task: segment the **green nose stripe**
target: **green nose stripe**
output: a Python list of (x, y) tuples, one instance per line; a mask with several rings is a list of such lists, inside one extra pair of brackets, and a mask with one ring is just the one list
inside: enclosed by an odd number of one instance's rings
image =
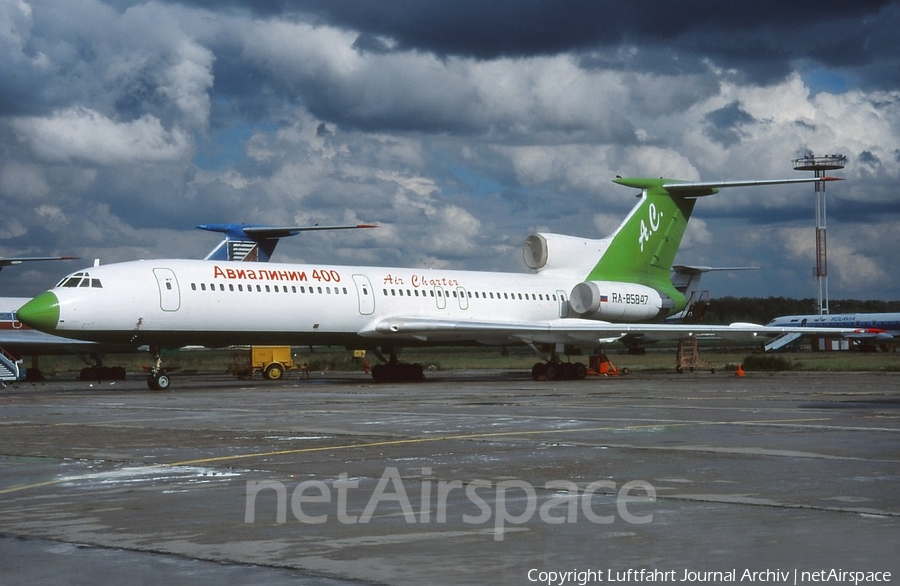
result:
[(23, 323), (33, 328), (46, 332), (54, 332), (58, 324), (60, 311), (59, 306), (59, 301), (55, 294), (48, 291), (39, 295), (22, 306), (17, 312), (18, 319)]

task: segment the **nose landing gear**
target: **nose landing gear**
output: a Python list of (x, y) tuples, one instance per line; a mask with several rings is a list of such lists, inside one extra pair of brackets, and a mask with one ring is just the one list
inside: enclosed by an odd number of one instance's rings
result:
[(154, 364), (151, 368), (147, 380), (148, 387), (152, 390), (159, 391), (168, 389), (170, 385), (170, 378), (162, 367), (162, 359), (159, 347), (151, 347), (151, 352), (154, 358)]

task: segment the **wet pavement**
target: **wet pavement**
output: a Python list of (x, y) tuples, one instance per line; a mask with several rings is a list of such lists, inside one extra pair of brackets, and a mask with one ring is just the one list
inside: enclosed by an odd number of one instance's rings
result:
[(516, 372), (462, 371), (430, 374), (427, 382), (376, 385), (361, 374), (321, 374), (309, 380), (241, 381), (225, 376), (175, 376), (169, 392), (150, 392), (141, 378), (117, 383), (54, 382), (5, 388), (0, 398), (0, 584), (91, 584), (127, 576), (130, 583), (209, 584), (502, 584), (665, 581), (812, 583), (820, 570), (840, 579), (900, 577), (900, 373), (780, 374), (643, 374), (562, 382), (535, 382)]

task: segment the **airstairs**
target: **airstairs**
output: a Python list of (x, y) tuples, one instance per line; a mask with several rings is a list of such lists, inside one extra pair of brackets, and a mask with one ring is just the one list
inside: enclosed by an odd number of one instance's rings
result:
[(764, 346), (764, 351), (767, 352), (778, 350), (786, 346), (800, 338), (804, 334), (795, 332), (784, 334), (768, 342)]
[(21, 366), (21, 362), (1, 348), (0, 349), (0, 381), (4, 382), (20, 380)]
[(710, 298), (708, 289), (703, 291), (695, 291), (691, 292), (689, 297), (686, 302), (686, 308), (681, 319), (681, 323), (688, 324), (697, 324), (701, 323), (704, 313), (710, 303)]
[[(692, 373), (698, 367), (709, 368), (711, 372), (715, 373), (715, 368), (708, 362), (700, 358), (697, 338), (692, 335), (679, 341), (676, 354), (676, 372), (683, 373), (686, 368)], [(709, 291), (703, 291), (692, 291), (686, 302), (686, 307), (679, 321), (684, 324), (700, 324), (705, 312), (710, 303)]]

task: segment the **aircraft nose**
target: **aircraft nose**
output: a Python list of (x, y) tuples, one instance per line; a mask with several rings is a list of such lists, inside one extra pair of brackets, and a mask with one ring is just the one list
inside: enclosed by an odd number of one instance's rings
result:
[(54, 293), (47, 291), (34, 298), (18, 309), (17, 314), (19, 321), (35, 329), (42, 331), (51, 333), (55, 331), (57, 327), (60, 313), (59, 302), (57, 297)]

